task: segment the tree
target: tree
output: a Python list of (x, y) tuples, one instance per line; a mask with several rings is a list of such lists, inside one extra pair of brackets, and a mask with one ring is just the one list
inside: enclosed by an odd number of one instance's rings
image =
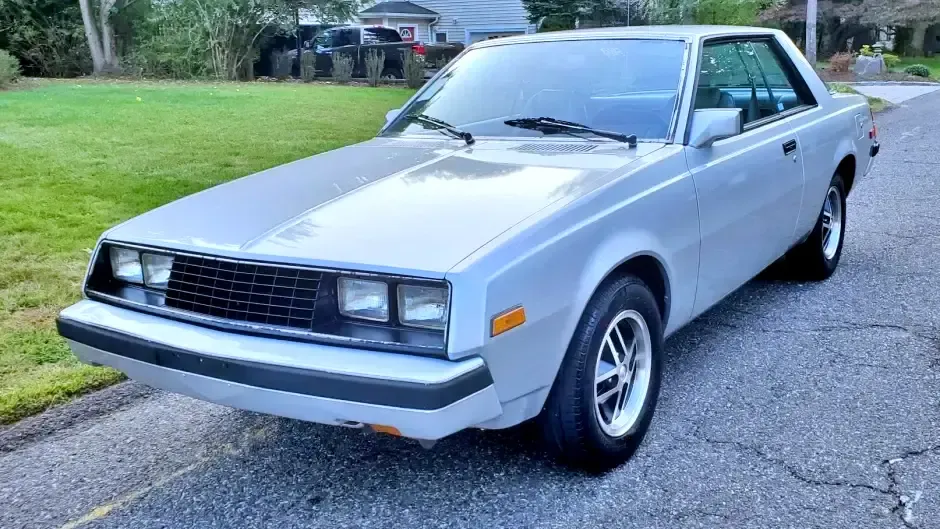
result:
[(551, 29), (571, 29), (575, 28), (580, 15), (585, 7), (585, 0), (523, 0), (523, 4), (529, 14), (529, 21)]
[(94, 74), (120, 72), (120, 65), (118, 59), (112, 17), (122, 10), (137, 2), (136, 0), (86, 0), (78, 0), (83, 22), (84, 29), (92, 60)]
[(0, 49), (5, 49), (19, 58), (27, 75), (36, 75), (60, 77), (76, 75), (90, 71), (91, 65), (82, 28), (81, 14), (74, 0), (0, 0)]

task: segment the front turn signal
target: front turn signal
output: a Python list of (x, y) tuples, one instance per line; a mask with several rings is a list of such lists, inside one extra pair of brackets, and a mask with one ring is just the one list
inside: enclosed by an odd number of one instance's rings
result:
[(525, 323), (526, 319), (525, 310), (521, 305), (499, 314), (493, 318), (491, 328), (491, 336), (495, 337)]

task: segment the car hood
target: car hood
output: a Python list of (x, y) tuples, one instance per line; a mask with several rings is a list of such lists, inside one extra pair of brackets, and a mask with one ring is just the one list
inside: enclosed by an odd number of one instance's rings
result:
[(451, 141), (379, 138), (276, 167), (194, 194), (127, 221), (106, 233), (106, 239), (221, 256), (390, 273), (440, 277), (458, 262), (506, 230), (554, 202), (573, 199), (586, 191), (591, 181), (662, 147), (658, 144), (642, 144), (632, 149), (620, 143), (482, 140), (471, 146)]

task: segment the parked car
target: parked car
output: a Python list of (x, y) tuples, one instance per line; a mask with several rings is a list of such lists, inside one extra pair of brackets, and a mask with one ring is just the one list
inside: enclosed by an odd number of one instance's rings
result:
[(571, 463), (595, 469), (617, 466), (634, 454), (650, 425), (661, 384), (663, 340), (782, 257), (805, 278), (824, 281), (836, 270), (843, 249), (847, 196), (869, 170), (879, 149), (873, 117), (864, 97), (830, 93), (792, 42), (780, 31), (756, 28), (665, 27), (603, 29), (509, 37), (473, 45), (394, 112), (376, 138), (258, 173), (171, 203), (105, 231), (96, 247), (83, 287), (85, 299), (61, 312), (57, 327), (81, 360), (111, 366), (146, 384), (225, 405), (309, 421), (377, 430), (429, 442), (468, 428), (501, 429), (535, 418), (552, 450)]
[[(404, 79), (404, 54), (409, 50), (424, 57), (427, 65), (431, 67), (450, 61), (463, 51), (464, 45), (457, 43), (427, 44), (404, 41), (396, 29), (382, 26), (343, 26), (329, 29), (319, 34), (302, 53), (315, 53), (315, 68), (318, 76), (332, 76), (333, 53), (349, 56), (354, 59), (353, 77), (366, 77), (365, 60), (369, 52), (373, 50), (382, 51), (385, 55), (385, 64), (381, 77), (389, 79)], [(296, 57), (296, 51), (287, 52), (290, 57)]]

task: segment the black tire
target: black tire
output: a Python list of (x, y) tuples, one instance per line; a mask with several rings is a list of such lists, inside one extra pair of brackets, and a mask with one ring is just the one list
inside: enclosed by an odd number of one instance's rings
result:
[(392, 67), (388, 67), (382, 70), (381, 77), (384, 79), (394, 78), (399, 80), (404, 79), (404, 75), (401, 69)]
[[(648, 287), (637, 277), (628, 275), (605, 282), (594, 295), (583, 313), (539, 420), (543, 437), (550, 452), (564, 463), (593, 472), (601, 472), (616, 467), (629, 459), (640, 445), (649, 427), (657, 401), (661, 379), (663, 340), (662, 318), (656, 300)], [(634, 310), (644, 319), (649, 330), (651, 350), (650, 377), (647, 395), (632, 431), (620, 437), (613, 437), (604, 432), (595, 411), (595, 371), (597, 359), (609, 325), (618, 314), (626, 310)]]
[(835, 271), (840, 261), (844, 243), (846, 224), (846, 197), (845, 186), (841, 174), (837, 173), (833, 177), (830, 184), (826, 189), (827, 197), (832, 189), (837, 190), (841, 220), (838, 243), (834, 254), (827, 256), (824, 250), (824, 215), (826, 207), (825, 200), (815, 226), (807, 239), (789, 251), (785, 259), (785, 263), (788, 274), (797, 279), (813, 281), (820, 281), (828, 279)]

